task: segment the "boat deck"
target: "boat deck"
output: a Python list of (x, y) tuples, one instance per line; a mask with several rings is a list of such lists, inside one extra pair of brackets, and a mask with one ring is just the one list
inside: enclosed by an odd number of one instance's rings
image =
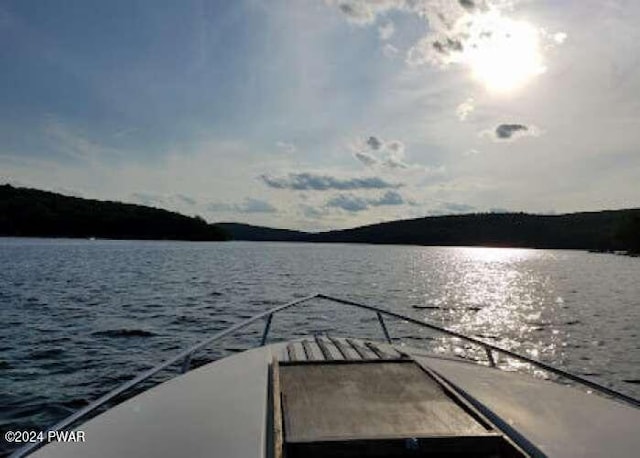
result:
[[(508, 434), (529, 456), (569, 457), (635, 457), (640, 449), (640, 410), (619, 402), (562, 385), (467, 362), (442, 358), (414, 349), (351, 339), (310, 338), (256, 348), (203, 366), (142, 393), (81, 425), (78, 429), (85, 432), (85, 443), (51, 443), (36, 451), (33, 456), (54, 458), (131, 456), (142, 457), (185, 456), (193, 457), (260, 458), (269, 456), (269, 419), (271, 412), (269, 403), (270, 369), (275, 357), (282, 366), (331, 362), (338, 366), (360, 361), (361, 367), (376, 366), (369, 363), (408, 360), (448, 384), (479, 413)], [(364, 372), (354, 376), (353, 383), (366, 387), (371, 374)], [(292, 438), (304, 439), (304, 431), (290, 427)], [(381, 385), (380, 396), (402, 381)], [(433, 385), (420, 386), (422, 396), (433, 392)], [(283, 372), (284, 387), (296, 378)], [(329, 427), (318, 434), (332, 436), (337, 432)], [(319, 415), (326, 410), (322, 404), (313, 405)], [(321, 428), (310, 417), (308, 427)], [(349, 384), (339, 388), (348, 396)], [(404, 429), (400, 435), (414, 433)], [(292, 418), (302, 421), (296, 413)], [(329, 397), (335, 404), (339, 399)]]

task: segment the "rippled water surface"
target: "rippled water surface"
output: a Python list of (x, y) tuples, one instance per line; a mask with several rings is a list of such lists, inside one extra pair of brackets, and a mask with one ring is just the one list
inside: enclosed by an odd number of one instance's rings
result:
[[(384, 307), (469, 334), (562, 367), (640, 397), (640, 259), (582, 252), (543, 250), (232, 242), (222, 243), (0, 239), (0, 429), (40, 429), (63, 417), (137, 373), (210, 334), (278, 304), (316, 291)], [(272, 338), (279, 339), (316, 332), (382, 338), (375, 317), (321, 302), (276, 316), (272, 326)], [(407, 344), (479, 359), (482, 354), (464, 344), (402, 323), (389, 321), (390, 332)], [(196, 364), (256, 345), (262, 330), (262, 322), (217, 347), (198, 356)], [(506, 366), (517, 367), (514, 361), (502, 361)]]

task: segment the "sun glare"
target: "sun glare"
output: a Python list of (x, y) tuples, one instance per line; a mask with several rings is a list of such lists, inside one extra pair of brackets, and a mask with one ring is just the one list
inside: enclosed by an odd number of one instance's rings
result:
[(493, 92), (510, 92), (520, 87), (536, 76), (545, 71), (540, 51), (539, 32), (536, 28), (527, 22), (509, 19), (494, 11), (474, 15), (472, 20), (468, 23), (468, 42), (462, 57), (465, 63), (470, 66), (473, 77), (483, 84), (486, 88)]

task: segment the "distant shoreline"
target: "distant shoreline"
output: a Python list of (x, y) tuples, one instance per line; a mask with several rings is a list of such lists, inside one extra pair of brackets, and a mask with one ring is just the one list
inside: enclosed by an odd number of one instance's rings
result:
[(393, 221), (346, 229), (315, 233), (250, 225), (239, 223), (209, 223), (199, 216), (192, 217), (161, 209), (134, 204), (78, 198), (40, 190), (0, 185), (0, 236), (17, 237), (85, 239), (171, 241), (221, 241), (225, 240), (324, 243), (353, 243), (383, 245), (433, 246), (470, 246), (516, 248), (585, 250), (599, 252), (625, 252), (631, 256), (640, 251), (640, 209), (609, 210), (551, 215), (538, 215), (523, 213), (482, 213), (436, 216)]
[(333, 243), (357, 243), (422, 246), (471, 246), (552, 249), (588, 250), (600, 252), (612, 252), (621, 251), (633, 253), (640, 245), (640, 229), (635, 230), (640, 223), (640, 209), (627, 209), (552, 215), (535, 215), (523, 213), (482, 213), (458, 215), (436, 216), (387, 222), (347, 229), (316, 233), (270, 228), (237, 223), (218, 223), (235, 240), (258, 241), (279, 241)]

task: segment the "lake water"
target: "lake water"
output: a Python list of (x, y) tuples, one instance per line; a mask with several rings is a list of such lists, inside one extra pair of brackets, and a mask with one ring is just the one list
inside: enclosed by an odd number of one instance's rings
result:
[[(211, 243), (11, 239), (0, 240), (0, 429), (42, 429), (147, 368), (212, 333), (286, 301), (317, 291), (380, 306), (463, 332), (562, 367), (640, 397), (640, 259), (573, 251), (509, 249), (229, 242)], [(271, 337), (277, 339), (317, 332), (383, 338), (374, 316), (320, 302), (275, 317)], [(387, 321), (392, 334), (408, 344), (467, 357), (482, 357), (480, 352), (456, 341), (399, 322)], [(260, 323), (235, 338), (229, 338), (218, 348), (199, 354), (197, 364), (257, 344), (264, 324)], [(514, 361), (502, 361), (508, 368), (519, 368)]]

